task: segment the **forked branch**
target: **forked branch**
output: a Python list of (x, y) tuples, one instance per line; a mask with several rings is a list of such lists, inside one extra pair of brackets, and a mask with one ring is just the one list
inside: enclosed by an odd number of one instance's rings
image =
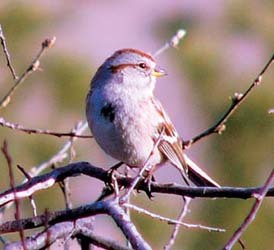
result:
[[(14, 187), (17, 199), (26, 198), (40, 190), (51, 188), (56, 183), (60, 182), (69, 177), (74, 177), (83, 174), (97, 179), (105, 183), (109, 183), (109, 172), (101, 168), (96, 167), (87, 162), (75, 162), (62, 167), (60, 167), (48, 173), (35, 177), (16, 187)], [(261, 189), (261, 187), (244, 188), (234, 187), (222, 187), (218, 188), (210, 187), (190, 187), (172, 183), (173, 184), (160, 184), (153, 181), (150, 185), (152, 193), (158, 193), (169, 194), (192, 197), (215, 198), (237, 198), (244, 199), (253, 198), (254, 193), (258, 193)], [(14, 201), (15, 197), (13, 190), (10, 189), (0, 194), (0, 207), (1, 207), (10, 202)], [(120, 187), (127, 187), (131, 186), (134, 179), (117, 173), (117, 182)], [(147, 192), (147, 184), (141, 181), (135, 187), (136, 190)], [(265, 196), (274, 196), (274, 188), (270, 188)]]
[[(25, 239), (25, 242), (27, 249), (40, 249), (48, 247), (55, 242), (60, 239), (61, 240), (66, 239), (70, 237), (73, 238), (77, 238), (81, 243), (84, 241), (88, 244), (92, 244), (99, 247), (107, 249), (124, 250), (130, 250), (127, 248), (122, 246), (113, 240), (107, 239), (103, 237), (96, 234), (91, 230), (89, 225), (92, 224), (93, 217), (86, 217), (88, 218), (79, 219), (74, 222), (65, 222), (59, 223), (49, 227), (46, 231), (36, 233), (29, 237)], [(13, 250), (22, 249), (22, 242), (20, 241), (5, 244), (4, 250)]]
[(146, 250), (150, 250), (150, 247), (142, 237), (139, 233), (134, 225), (131, 221), (129, 217), (117, 202), (119, 200), (115, 199), (113, 200), (103, 201), (99, 201), (89, 204), (73, 209), (54, 212), (50, 212), (46, 214), (26, 219), (17, 220), (10, 222), (6, 222), (0, 225), (0, 234), (15, 232), (19, 230), (19, 228), (28, 229), (37, 228), (42, 226), (46, 223), (50, 226), (56, 225), (63, 222), (73, 222), (81, 218), (87, 217), (92, 215), (105, 214), (109, 215), (115, 222), (129, 241), (134, 249)]
[(12, 96), (15, 92), (18, 87), (23, 83), (28, 76), (39, 68), (40, 62), (41, 61), (39, 61), (41, 57), (49, 47), (50, 49), (54, 44), (56, 39), (54, 36), (53, 38), (44, 40), (41, 45), (41, 48), (36, 56), (30, 65), (16, 81), (15, 83), (6, 94), (0, 101), (0, 109), (3, 108), (5, 108), (10, 102)]
[(14, 67), (12, 65), (9, 52), (7, 46), (5, 37), (3, 31), (1, 24), (0, 25), (0, 39), (3, 50), (6, 58), (7, 66), (9, 68), (12, 75), (15, 80), (18, 79), (18, 78), (15, 71)]
[(251, 210), (244, 220), (244, 221), (240, 226), (234, 233), (227, 243), (224, 248), (224, 250), (231, 250), (234, 244), (239, 240), (241, 236), (255, 218), (258, 211), (270, 187), (273, 182), (274, 178), (274, 168), (273, 168), (270, 174), (265, 183), (261, 189), (258, 193), (254, 194), (254, 198), (255, 196), (256, 200), (253, 205)]
[(50, 136), (61, 137), (68, 137), (87, 138), (93, 138), (93, 136), (89, 135), (84, 135), (76, 133), (76, 131), (66, 132), (59, 132), (53, 131), (46, 129), (39, 129), (35, 128), (35, 129), (30, 128), (26, 128), (23, 126), (19, 124), (13, 123), (7, 121), (2, 117), (0, 117), (0, 126), (11, 129), (11, 130), (15, 130), (29, 134), (52, 135)]
[(235, 93), (233, 97), (231, 98), (232, 102), (229, 108), (228, 109), (218, 121), (211, 127), (200, 134), (196, 136), (190, 140), (186, 141), (183, 143), (184, 148), (188, 148), (198, 141), (212, 134), (216, 133), (221, 134), (225, 129), (225, 124), (227, 121), (240, 105), (242, 103), (243, 103), (255, 87), (257, 87), (261, 82), (264, 74), (274, 61), (274, 54), (273, 54), (269, 61), (266, 64), (262, 70), (255, 79), (249, 87), (243, 94), (241, 93)]

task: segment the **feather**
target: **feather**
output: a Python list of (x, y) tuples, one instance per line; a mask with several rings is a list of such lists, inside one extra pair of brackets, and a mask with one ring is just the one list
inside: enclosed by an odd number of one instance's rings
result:
[(166, 157), (180, 172), (185, 182), (189, 185), (189, 180), (198, 186), (210, 186), (219, 187), (221, 186), (210, 177), (198, 166), (185, 155), (183, 151), (182, 145), (182, 141), (179, 136), (176, 130), (161, 105), (158, 101), (154, 100), (153, 104), (154, 104), (156, 108), (163, 118), (163, 122), (159, 124), (158, 131), (159, 135), (162, 134), (162, 138), (159, 144), (159, 149)]

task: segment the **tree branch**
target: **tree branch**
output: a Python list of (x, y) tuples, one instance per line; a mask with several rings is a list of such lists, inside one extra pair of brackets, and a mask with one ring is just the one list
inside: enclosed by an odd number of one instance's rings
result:
[(108, 213), (114, 220), (117, 225), (122, 231), (133, 248), (134, 249), (144, 250), (148, 250), (152, 248), (146, 243), (142, 237), (138, 232), (135, 226), (131, 221), (130, 217), (124, 210), (120, 205), (118, 202), (118, 199), (115, 200), (110, 203), (108, 203)]
[[(97, 179), (108, 184), (109, 180), (109, 174), (106, 170), (94, 166), (87, 162), (77, 162), (55, 169), (48, 173), (34, 177), (23, 184), (16, 187), (15, 188), (17, 200), (28, 197), (36, 192), (40, 190), (47, 189), (57, 183), (69, 177), (74, 177), (83, 174)], [(215, 198), (237, 198), (244, 199), (253, 198), (253, 194), (261, 191), (261, 187), (253, 187), (249, 188), (237, 187), (222, 187), (218, 188), (212, 187), (188, 187), (174, 183), (170, 184), (161, 184), (153, 182), (151, 184), (151, 193), (161, 193), (192, 197)], [(14, 193), (12, 189), (10, 189), (0, 194), (0, 207), (14, 200)], [(117, 173), (117, 181), (119, 186), (129, 187), (134, 179), (130, 177), (126, 177)], [(147, 191), (147, 184), (141, 181), (135, 188), (136, 190)], [(265, 196), (274, 196), (274, 188), (270, 188)]]
[[(75, 222), (63, 222), (52, 226), (47, 229), (48, 233), (46, 231), (37, 233), (25, 239), (25, 243), (28, 250), (40, 249), (48, 246), (47, 241), (51, 246), (54, 242), (59, 239), (63, 239), (68, 237), (74, 238), (83, 239), (89, 243), (106, 249), (120, 250), (124, 250), (129, 249), (122, 246), (116, 242), (112, 240), (105, 239), (105, 238), (95, 234), (90, 230), (89, 226), (93, 217), (86, 217), (88, 218), (79, 219)], [(22, 249), (22, 241), (14, 242), (13, 243), (5, 244), (4, 250), (15, 250)], [(47, 238), (49, 234), (50, 238), (48, 240)]]
[(80, 218), (100, 214), (106, 214), (112, 217), (115, 222), (129, 241), (134, 249), (146, 250), (151, 249), (138, 232), (136, 228), (132, 222), (131, 223), (129, 216), (125, 212), (120, 206), (116, 200), (99, 201), (89, 204), (73, 209), (69, 210), (65, 210), (54, 212), (49, 212), (45, 215), (42, 215), (30, 218), (7, 222), (0, 225), (0, 234), (15, 232), (20, 229), (31, 229), (43, 226), (46, 222), (50, 226), (63, 222), (71, 221), (75, 221)]
[(40, 64), (39, 60), (46, 50), (46, 49), (50, 48), (54, 45), (56, 38), (54, 37), (50, 39), (45, 39), (42, 43), (41, 48), (37, 55), (34, 59), (33, 61), (30, 65), (16, 81), (15, 83), (10, 89), (7, 93), (0, 101), (0, 109), (6, 107), (10, 102), (12, 96), (16, 90), (24, 81), (28, 76), (39, 68), (39, 64)]
[(0, 117), (0, 126), (14, 130), (21, 131), (19, 132), (24, 132), (28, 134), (34, 134), (49, 135), (57, 137), (68, 137), (87, 138), (93, 138), (93, 136), (89, 135), (82, 135), (75, 132), (77, 131), (65, 132), (57, 132), (46, 129), (38, 129), (26, 128), (19, 124), (12, 123), (7, 121), (2, 117)]
[[(74, 141), (78, 139), (77, 137), (71, 137), (67, 142), (63, 144), (62, 148), (54, 155), (49, 159), (41, 164), (32, 168), (28, 174), (31, 176), (36, 176), (49, 167), (49, 166), (56, 165), (56, 164), (61, 162), (68, 157), (68, 155), (67, 151), (70, 150), (71, 147)], [(77, 134), (82, 134), (87, 128), (88, 127), (87, 122), (78, 122), (75, 127), (72, 131)], [(27, 182), (29, 178), (26, 178), (23, 182), (23, 183)], [(41, 187), (38, 187), (37, 186), (38, 190), (43, 189), (45, 188)], [(9, 205), (4, 208), (9, 208), (10, 203)], [(0, 202), (0, 208), (1, 206), (1, 201)]]
[[(13, 171), (12, 166), (12, 159), (8, 151), (8, 146), (6, 141), (5, 140), (1, 149), (6, 159), (8, 167), (9, 173), (9, 177), (11, 189), (13, 193), (14, 197), (15, 205), (15, 218), (17, 221), (20, 220), (20, 211), (19, 202), (15, 188), (15, 184)], [(21, 225), (20, 226), (19, 233), (23, 248), (23, 250), (27, 250), (24, 240), (24, 231)]]
[(151, 218), (166, 222), (169, 224), (173, 225), (183, 226), (186, 228), (193, 228), (206, 230), (212, 232), (225, 232), (225, 230), (221, 228), (219, 228), (195, 224), (193, 224), (181, 222), (181, 220), (176, 220), (165, 217), (154, 213), (142, 208), (136, 206), (129, 203), (125, 203), (124, 202), (123, 207), (131, 209), (139, 213), (141, 213), (151, 217)]
[[(68, 164), (67, 166), (55, 169), (49, 173), (34, 177), (33, 178), (18, 186), (15, 189), (18, 199), (24, 198), (35, 193), (35, 192), (39, 190), (46, 189), (52, 186), (56, 183), (62, 181), (68, 177), (73, 177), (78, 175), (83, 174), (102, 180), (102, 181), (107, 180), (107, 172), (100, 168), (95, 167), (91, 165), (87, 162), (76, 163)], [(10, 189), (1, 194), (0, 195), (0, 206), (2, 206), (9, 202), (14, 200), (14, 196), (12, 190)]]
[(177, 47), (182, 39), (183, 39), (186, 34), (186, 30), (182, 29), (178, 29), (175, 35), (171, 37), (171, 39), (167, 41), (164, 45), (153, 54), (154, 57), (156, 57), (161, 54), (166, 50), (170, 48), (177, 48)]
[(18, 79), (17, 74), (16, 76), (15, 70), (11, 63), (10, 55), (7, 48), (5, 36), (4, 37), (3, 30), (1, 24), (0, 25), (0, 39), (1, 43), (6, 59), (8, 68), (9, 68), (12, 75), (14, 79), (14, 80)]
[(233, 245), (239, 240), (241, 236), (248, 227), (253, 221), (254, 220), (259, 209), (274, 179), (274, 169), (272, 169), (272, 170), (264, 185), (258, 193), (254, 193), (254, 198), (255, 196), (256, 200), (254, 203), (250, 212), (247, 216), (244, 221), (229, 240), (223, 249), (228, 250), (232, 249)]
[(262, 70), (255, 79), (249, 87), (243, 94), (239, 93), (235, 93), (230, 106), (228, 109), (218, 121), (211, 127), (200, 134), (191, 139), (191, 140), (183, 142), (183, 146), (184, 148), (188, 148), (198, 141), (214, 133), (216, 133), (221, 134), (225, 129), (225, 124), (230, 117), (236, 110), (240, 105), (242, 103), (243, 103), (255, 87), (257, 87), (261, 82), (264, 74), (274, 61), (274, 53)]
[[(61, 162), (68, 157), (68, 155), (67, 151), (70, 150), (71, 146), (78, 138), (77, 137), (73, 137), (70, 139), (65, 143), (64, 143), (62, 147), (58, 152), (45, 162), (44, 162), (38, 166), (32, 168), (30, 172), (30, 173), (32, 176), (36, 176), (50, 166)], [(78, 122), (73, 130), (76, 134), (82, 134), (88, 127), (88, 125), (86, 121), (82, 121)]]
[[(164, 247), (163, 249), (166, 250), (170, 250), (175, 243), (176, 238), (179, 232), (179, 230), (181, 225), (179, 224), (175, 224), (171, 235), (168, 242), (167, 243)], [(176, 219), (180, 222), (182, 222), (182, 221), (187, 214), (188, 212), (188, 208), (192, 199), (188, 197), (183, 197), (184, 204), (178, 219)]]

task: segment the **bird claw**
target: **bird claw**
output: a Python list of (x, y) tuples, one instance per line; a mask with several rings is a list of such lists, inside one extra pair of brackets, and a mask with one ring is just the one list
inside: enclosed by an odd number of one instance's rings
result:
[[(149, 174), (149, 171), (147, 175), (147, 176), (143, 177), (145, 178), (141, 180), (141, 184), (143, 184), (142, 187), (143, 185), (143, 190), (146, 194), (150, 200), (154, 200), (152, 199), (156, 196), (152, 195), (151, 188), (151, 183), (154, 182), (155, 182), (155, 180), (154, 176)], [(137, 188), (137, 192), (139, 193), (140, 191), (141, 190)]]
[(107, 172), (107, 177), (105, 181), (105, 186), (103, 189), (101, 194), (97, 200), (101, 200), (115, 193), (116, 198), (117, 197), (119, 193), (119, 186), (117, 180), (117, 170), (123, 163), (124, 162), (119, 162), (110, 168)]
[(115, 168), (113, 168), (107, 173), (108, 175), (107, 182), (105, 182), (106, 186), (106, 188), (110, 189), (110, 191), (111, 189), (113, 194), (113, 192), (115, 193), (115, 197), (117, 197), (119, 194), (119, 185), (117, 181), (117, 177), (118, 173)]
[(120, 162), (118, 163), (113, 166), (108, 170), (107, 171), (107, 177), (105, 183), (106, 186), (111, 186), (113, 183), (113, 179), (115, 178), (117, 169), (124, 163), (122, 162)]

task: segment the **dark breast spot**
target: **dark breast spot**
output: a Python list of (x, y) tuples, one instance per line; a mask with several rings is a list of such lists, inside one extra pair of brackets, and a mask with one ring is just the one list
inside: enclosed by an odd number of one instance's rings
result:
[(101, 110), (101, 115), (105, 117), (103, 118), (110, 120), (108, 121), (113, 122), (115, 118), (115, 107), (111, 104), (109, 103), (105, 105)]

